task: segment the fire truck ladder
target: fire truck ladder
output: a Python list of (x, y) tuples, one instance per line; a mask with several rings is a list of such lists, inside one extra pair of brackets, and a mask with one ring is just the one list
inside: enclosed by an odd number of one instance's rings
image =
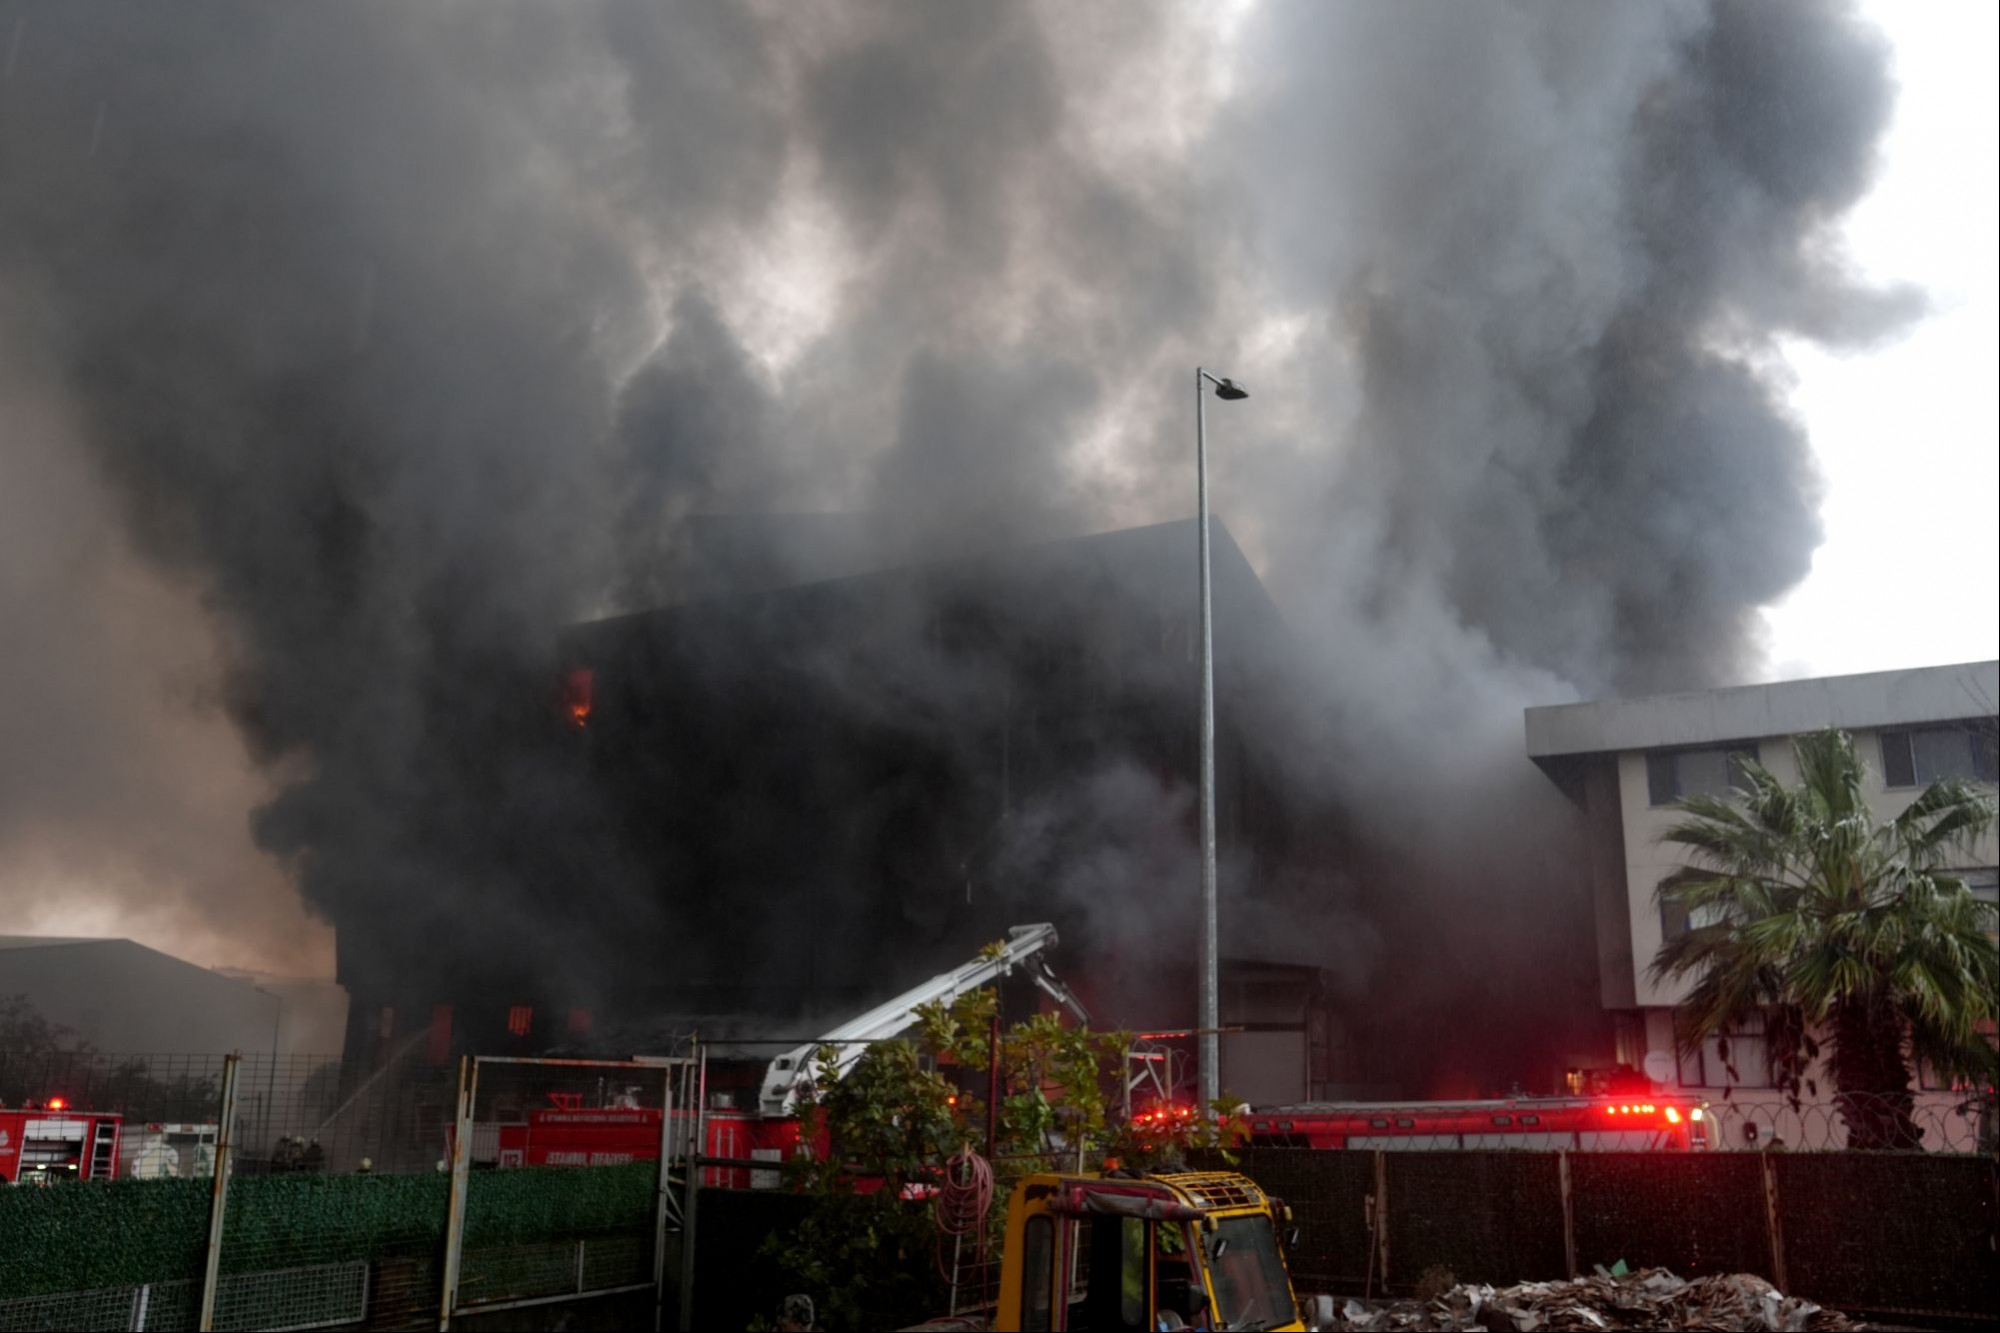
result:
[(1048, 922), (1010, 927), (1007, 939), (964, 966), (938, 975), (808, 1043), (781, 1054), (768, 1068), (760, 1095), (760, 1106), (765, 1115), (793, 1115), (802, 1091), (813, 1081), (815, 1053), (823, 1046), (834, 1047), (833, 1073), (841, 1078), (860, 1060), (870, 1043), (896, 1037), (916, 1024), (918, 1007), (935, 1002), (948, 1002), (1025, 967), (1033, 983), (1086, 1023), (1089, 1013), (1040, 957), (1058, 943), (1055, 928)]
[(116, 1146), (119, 1127), (116, 1122), (101, 1120), (94, 1125), (89, 1159), (83, 1178), (94, 1180), (108, 1180), (114, 1177), (116, 1169)]

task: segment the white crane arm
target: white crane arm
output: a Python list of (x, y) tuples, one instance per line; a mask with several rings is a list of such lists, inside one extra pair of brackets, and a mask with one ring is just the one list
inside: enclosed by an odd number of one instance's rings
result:
[(1012, 973), (1016, 968), (1031, 964), (1034, 983), (1087, 1023), (1089, 1014), (1039, 957), (1057, 943), (1056, 929), (1048, 922), (1011, 927), (1003, 945), (960, 967), (938, 975), (830, 1031), (813, 1042), (796, 1047), (771, 1061), (760, 1092), (760, 1106), (765, 1115), (792, 1115), (803, 1089), (812, 1081), (814, 1056), (821, 1046), (835, 1046), (834, 1071), (841, 1078), (858, 1062), (871, 1042), (893, 1038), (916, 1024), (918, 1007), (937, 1002), (949, 1003), (966, 993)]

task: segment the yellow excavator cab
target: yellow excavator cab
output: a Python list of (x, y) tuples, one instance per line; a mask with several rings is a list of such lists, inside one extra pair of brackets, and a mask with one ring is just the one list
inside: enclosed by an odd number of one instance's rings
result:
[(1008, 1214), (1000, 1292), (993, 1327), (1007, 1331), (1120, 1330), (1137, 1333), (1171, 1329), (1305, 1330), (1308, 1326), (1290, 1283), (1283, 1250), (1288, 1211), (1245, 1176), (1222, 1171), (1136, 1175), (1033, 1174), (1016, 1184)]

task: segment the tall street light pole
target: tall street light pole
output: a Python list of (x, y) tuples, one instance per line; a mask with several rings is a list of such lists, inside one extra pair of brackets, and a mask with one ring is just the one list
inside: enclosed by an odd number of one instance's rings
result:
[(1214, 665), (1205, 405), (1206, 385), (1213, 383), (1218, 400), (1235, 401), (1248, 398), (1247, 391), (1228, 378), (1218, 378), (1198, 366), (1195, 375), (1197, 415), (1197, 479), (1201, 657), (1200, 712), (1199, 834), (1201, 853), (1200, 963), (1199, 1008), (1197, 1025), (1199, 1095), (1205, 1113), (1220, 1096), (1218, 936), (1214, 753)]

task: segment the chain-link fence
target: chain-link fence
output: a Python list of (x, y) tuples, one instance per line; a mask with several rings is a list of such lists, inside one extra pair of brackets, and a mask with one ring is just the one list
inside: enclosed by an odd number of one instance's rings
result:
[[(354, 1171), (403, 1172), (432, 1168), (442, 1159), (452, 1114), (457, 1069), (430, 1063), (417, 1046), (407, 1046), (375, 1069), (344, 1069), (338, 1056), (257, 1053), (240, 1056), (235, 1137), (236, 1172), (243, 1175)], [(60, 1106), (76, 1114), (119, 1118), (117, 1174), (144, 1177), (209, 1175), (220, 1127), (216, 1120), (226, 1055), (0, 1051), (0, 1109)]]
[(446, 1306), (452, 1316), (552, 1304), (606, 1295), (660, 1292), (665, 1274), (667, 1229), (678, 1225), (682, 1205), (667, 1169), (688, 1154), (698, 1113), (686, 1059), (643, 1062), (478, 1058), (467, 1062), (452, 1147), (452, 1216), (445, 1257)]
[[(678, 1232), (690, 1203), (686, 1166), (699, 1141), (699, 1058), (645, 1062), (495, 1061), (466, 1062), (446, 1118), (408, 1171), (382, 1171), (362, 1149), (384, 1142), (274, 1135), (291, 1153), (253, 1156), (243, 1150), (284, 1121), (265, 1118), (282, 1100), (254, 1096), (259, 1074), (277, 1075), (250, 1060), (176, 1061), (171, 1081), (101, 1057), (15, 1067), (44, 1096), (19, 1098), (0, 1111), (0, 1165), (34, 1158), (19, 1187), (0, 1191), (0, 1333), (16, 1329), (271, 1329), (431, 1327), (534, 1305), (591, 1301), (590, 1309), (553, 1317), (629, 1326), (671, 1319)], [(111, 1101), (165, 1118), (142, 1124), (134, 1157), (116, 1151), (120, 1113), (101, 1109)], [(357, 1105), (353, 1093), (296, 1106)]]

